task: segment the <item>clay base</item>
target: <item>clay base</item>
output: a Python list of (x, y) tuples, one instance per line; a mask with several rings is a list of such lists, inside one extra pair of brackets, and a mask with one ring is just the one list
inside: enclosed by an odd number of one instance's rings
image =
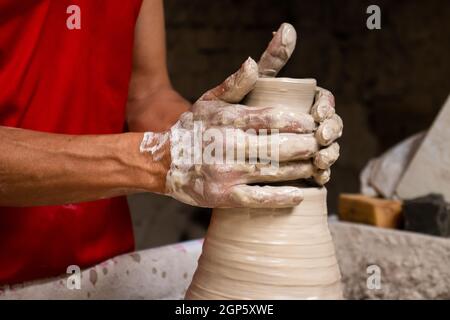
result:
[(287, 209), (215, 209), (203, 247), (203, 251), (191, 284), (186, 294), (186, 299), (341, 299), (342, 295), (340, 271), (336, 260), (334, 247), (327, 223), (326, 189), (309, 188), (304, 190), (305, 199), (298, 207)]

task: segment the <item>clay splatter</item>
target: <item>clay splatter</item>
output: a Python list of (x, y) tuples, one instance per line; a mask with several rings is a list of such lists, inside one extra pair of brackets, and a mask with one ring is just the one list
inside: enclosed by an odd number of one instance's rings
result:
[(140, 254), (136, 253), (133, 253), (129, 255), (131, 256), (131, 257), (135, 262), (140, 263), (141, 259), (141, 258)]
[(155, 274), (157, 273), (157, 269), (156, 268), (152, 268), (152, 273)]
[(108, 271), (108, 270), (105, 266), (102, 270), (103, 274), (106, 275), (107, 275)]
[(187, 279), (188, 275), (186, 272), (183, 274), (183, 278), (186, 279)]
[(89, 277), (90, 281), (93, 285), (94, 287), (96, 283), (98, 279), (98, 277), (97, 272), (93, 269), (91, 269), (89, 273)]
[(166, 273), (164, 270), (162, 273), (162, 278), (165, 278), (166, 277)]

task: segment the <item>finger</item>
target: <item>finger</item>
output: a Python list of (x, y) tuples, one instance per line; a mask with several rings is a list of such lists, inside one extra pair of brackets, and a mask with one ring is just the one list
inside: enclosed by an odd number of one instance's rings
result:
[(315, 136), (320, 145), (327, 146), (331, 144), (342, 135), (343, 125), (342, 119), (335, 113), (331, 118), (323, 121), (319, 126), (316, 132)]
[(275, 77), (287, 62), (291, 56), (295, 48), (297, 39), (297, 34), (295, 28), (291, 25), (287, 23), (283, 23), (273, 37), (267, 48), (261, 57), (258, 63), (259, 71), (259, 75), (262, 77)]
[(283, 187), (257, 186), (239, 185), (232, 188), (229, 197), (231, 206), (235, 207), (256, 208), (284, 208), (297, 206), (303, 199), (303, 193), (301, 189), (294, 187)]
[(315, 170), (311, 161), (307, 160), (304, 161), (281, 163), (278, 166), (273, 164), (246, 164), (244, 169), (245, 173), (241, 176), (242, 178), (241, 183), (268, 183), (288, 181), (303, 179), (307, 179), (312, 178)]
[(316, 138), (313, 134), (304, 134), (282, 133), (263, 134), (261, 129), (258, 133), (231, 128), (216, 128), (205, 129), (200, 138), (203, 143), (204, 155), (206, 154), (212, 160), (207, 164), (212, 164), (218, 159), (227, 163), (244, 163), (248, 160), (252, 163), (273, 163), (288, 162), (312, 159), (319, 150), (319, 145)]
[(335, 113), (335, 102), (333, 94), (329, 91), (318, 87), (316, 93), (315, 102), (311, 110), (311, 114), (315, 121), (319, 123), (323, 121), (332, 117)]
[(284, 110), (277, 110), (271, 107), (249, 107), (245, 105), (237, 104), (232, 104), (222, 105), (217, 108), (211, 108), (209, 101), (199, 101), (195, 106), (195, 120), (202, 120), (210, 126), (225, 126), (232, 127), (244, 130), (251, 129), (259, 130), (260, 129), (276, 129), (280, 132), (303, 133), (310, 133), (315, 131), (317, 125), (311, 115), (300, 112), (288, 112)]
[(333, 165), (338, 158), (339, 157), (340, 147), (338, 143), (334, 143), (327, 147), (322, 149), (318, 152), (316, 154), (314, 158), (314, 164), (318, 169), (322, 169), (323, 170), (327, 169)]
[(208, 101), (213, 100), (221, 100), (230, 103), (238, 103), (253, 89), (258, 77), (258, 67), (254, 59), (248, 58), (242, 65), (240, 69), (232, 75), (227, 78), (222, 84), (210, 90), (199, 99)]
[(287, 133), (271, 134), (263, 135), (260, 130), (258, 135), (249, 133), (249, 131), (244, 132), (239, 130), (233, 130), (235, 136), (228, 134), (226, 138), (228, 142), (225, 143), (228, 150), (230, 145), (235, 147), (236, 154), (240, 160), (244, 157), (238, 155), (245, 155), (245, 159), (250, 159), (269, 160), (273, 162), (288, 162), (298, 160), (304, 160), (313, 158), (315, 154), (319, 151), (319, 146), (316, 139), (313, 134), (297, 134)]
[(329, 182), (331, 174), (330, 168), (325, 170), (317, 170), (313, 175), (315, 181), (318, 185), (322, 186)]
[[(311, 159), (318, 150), (319, 146), (316, 140), (312, 134), (299, 134), (281, 133), (277, 135), (275, 134), (268, 136), (258, 135), (258, 143), (260, 159), (264, 159), (264, 151), (269, 150), (270, 159), (277, 160), (280, 162)], [(273, 154), (275, 151), (276, 153), (278, 147), (278, 154)]]
[(322, 186), (329, 182), (331, 175), (331, 170), (328, 168), (324, 170), (318, 169), (314, 167), (311, 161), (301, 161), (289, 163), (280, 164), (278, 168), (271, 165), (259, 165), (253, 166), (247, 165), (247, 172), (240, 182), (244, 183), (269, 183), (290, 181), (313, 178), (318, 185)]

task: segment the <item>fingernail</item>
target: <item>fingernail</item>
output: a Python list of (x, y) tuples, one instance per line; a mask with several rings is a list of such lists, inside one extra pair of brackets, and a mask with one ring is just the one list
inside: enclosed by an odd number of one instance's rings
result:
[(295, 45), (297, 37), (296, 31), (292, 25), (286, 23), (282, 25), (282, 29), (281, 33), (282, 37), (281, 36), (281, 41), (284, 46)]

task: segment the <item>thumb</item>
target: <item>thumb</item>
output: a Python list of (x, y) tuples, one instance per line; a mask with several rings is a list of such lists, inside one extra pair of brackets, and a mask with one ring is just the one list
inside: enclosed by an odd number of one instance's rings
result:
[(253, 89), (258, 78), (258, 67), (256, 63), (252, 58), (248, 58), (242, 65), (240, 69), (229, 77), (221, 84), (205, 93), (199, 100), (221, 100), (230, 103), (238, 103)]
[(297, 34), (295, 28), (291, 24), (283, 23), (273, 37), (267, 48), (261, 57), (258, 63), (260, 77), (275, 77), (288, 61), (292, 54), (295, 48), (297, 39)]

